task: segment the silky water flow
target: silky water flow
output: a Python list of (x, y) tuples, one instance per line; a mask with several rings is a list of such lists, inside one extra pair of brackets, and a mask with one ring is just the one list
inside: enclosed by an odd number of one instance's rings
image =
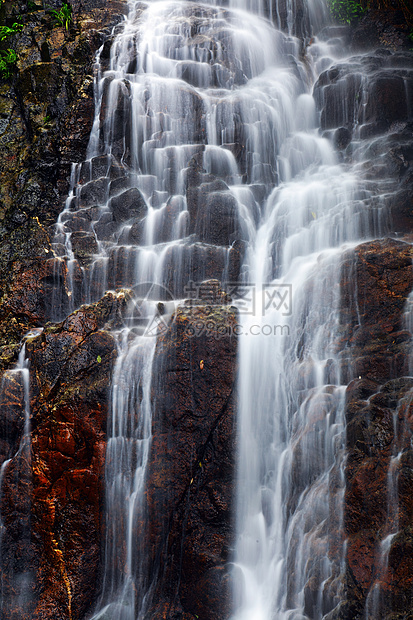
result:
[[(22, 344), (17, 362), (14, 368), (4, 373), (0, 384), (0, 409), (7, 408), (8, 398), (12, 397), (12, 401), (16, 411), (20, 410), (21, 414), (18, 423), (21, 428), (20, 440), (15, 444), (16, 452), (4, 460), (0, 469), (0, 498), (3, 498), (3, 489), (5, 482), (9, 488), (14, 486), (24, 499), (21, 508), (21, 516), (19, 525), (21, 539), (25, 541), (30, 540), (30, 495), (29, 491), (31, 483), (30, 391), (29, 378), (29, 363), (26, 357), (26, 340), (32, 334), (28, 333)], [(6, 567), (3, 563), (2, 552), (3, 537), (5, 530), (5, 526), (0, 513), (0, 565), (2, 569), (0, 584), (0, 611), (9, 611), (16, 607), (23, 607), (30, 599), (33, 576), (31, 568), (26, 561), (20, 563), (25, 567), (10, 565)], [(14, 585), (12, 597), (4, 597), (4, 591), (5, 567), (7, 571), (7, 580)]]
[[(116, 31), (108, 61), (101, 49), (96, 61), (95, 114), (86, 161), (73, 166), (70, 193), (55, 229), (54, 250), (68, 271), (68, 303), (56, 286), (53, 318), (58, 321), (81, 304), (96, 301), (109, 289), (128, 287), (136, 292), (127, 326), (118, 332), (118, 358), (113, 373), (106, 465), (104, 573), (102, 591), (92, 619), (133, 620), (144, 617), (150, 599), (143, 526), (145, 522), (144, 491), (151, 436), (151, 380), (157, 330), (165, 329), (175, 302), (184, 298), (189, 284), (209, 278), (238, 283), (240, 294), (233, 302), (239, 308), (239, 446), (236, 503), (236, 537), (233, 561), (234, 593), (233, 620), (301, 619), (306, 617), (321, 618), (340, 603), (343, 546), (342, 507), (344, 488), (344, 385), (336, 349), (340, 327), (340, 258), (360, 241), (386, 233), (386, 215), (378, 198), (375, 208), (366, 208), (372, 193), (357, 180), (357, 169), (341, 166), (329, 140), (320, 137), (316, 107), (311, 93), (315, 78), (343, 52), (338, 38), (323, 43), (313, 37), (325, 22), (327, 12), (322, 0), (310, 0), (306, 5), (305, 45), (296, 37), (295, 2), (230, 1), (228, 6), (179, 1), (130, 2), (127, 19)], [(245, 250), (241, 270), (235, 271), (233, 252), (240, 239)], [(306, 587), (310, 580), (317, 580), (317, 597), (309, 602)], [(160, 300), (168, 307), (166, 317), (158, 312)], [(223, 233), (218, 223), (229, 222), (231, 230)]]

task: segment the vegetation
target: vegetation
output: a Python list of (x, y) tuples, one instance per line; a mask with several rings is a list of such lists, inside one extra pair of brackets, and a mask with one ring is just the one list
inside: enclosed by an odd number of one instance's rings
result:
[(12, 73), (17, 61), (17, 54), (13, 49), (9, 48), (8, 49), (0, 51), (0, 76), (5, 79), (11, 78)]
[[(11, 48), (7, 48), (0, 51), (0, 77), (4, 79), (10, 78), (12, 74), (17, 61), (17, 53)], [(15, 22), (10, 26), (3, 24), (0, 25), (0, 42), (4, 41), (23, 30), (23, 24)]]
[(60, 9), (56, 10), (51, 10), (50, 13), (54, 19), (56, 24), (68, 30), (73, 20), (72, 13), (72, 9), (71, 5), (65, 2)]
[(3, 41), (9, 37), (13, 35), (22, 31), (23, 29), (23, 24), (19, 23), (12, 23), (14, 24), (10, 27), (9, 27), (5, 25), (0, 25), (0, 41)]
[(377, 10), (393, 12), (398, 10), (403, 16), (405, 21), (409, 26), (413, 27), (413, 8), (411, 0), (328, 0), (333, 17), (344, 23), (352, 23), (368, 10)]
[[(17, 53), (10, 46), (0, 50), (0, 78), (5, 79), (9, 79), (12, 75), (18, 59)], [(68, 30), (73, 22), (72, 7), (68, 2), (64, 2), (60, 9), (52, 10), (48, 11), (56, 25), (60, 26)], [(0, 23), (0, 44), (22, 31), (24, 27), (20, 22), (20, 18), (10, 26), (5, 23), (5, 17), (2, 10), (2, 18), (3, 23)], [(27, 0), (27, 10), (30, 12), (42, 8), (35, 4), (34, 0)], [(1, 8), (5, 0), (0, 0), (0, 6)]]
[(329, 0), (330, 10), (333, 17), (338, 20), (345, 23), (351, 23), (361, 16), (365, 11), (366, 9), (362, 6), (358, 0)]

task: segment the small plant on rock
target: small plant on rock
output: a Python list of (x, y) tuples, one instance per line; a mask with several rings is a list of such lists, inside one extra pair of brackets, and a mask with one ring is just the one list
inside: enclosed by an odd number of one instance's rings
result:
[(0, 51), (0, 75), (3, 79), (7, 79), (11, 77), (12, 73), (17, 61), (17, 55), (14, 50), (9, 48), (5, 50)]
[(9, 27), (5, 25), (0, 25), (0, 41), (3, 41), (9, 37), (21, 32), (23, 29), (23, 24), (17, 23), (12, 23), (14, 24), (10, 27)]
[(54, 19), (57, 25), (63, 27), (68, 30), (73, 20), (72, 13), (72, 8), (70, 4), (64, 3), (60, 9), (56, 10), (51, 10), (50, 12)]

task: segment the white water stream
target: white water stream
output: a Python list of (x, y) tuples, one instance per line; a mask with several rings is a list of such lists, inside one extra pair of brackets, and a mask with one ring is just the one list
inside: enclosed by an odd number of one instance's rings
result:
[[(25, 545), (30, 539), (30, 502), (27, 496), (28, 483), (31, 479), (30, 392), (29, 362), (26, 358), (26, 344), (24, 340), (21, 348), (17, 362), (14, 368), (4, 373), (0, 384), (0, 405), (4, 406), (1, 400), (5, 398), (7, 412), (7, 399), (13, 394), (12, 407), (21, 407), (21, 413), (19, 423), (21, 434), (16, 453), (4, 460), (0, 468), (0, 499), (3, 499), (3, 488), (5, 476), (12, 476), (16, 495), (23, 498), (24, 504), (20, 507), (20, 536)], [(14, 563), (9, 561), (7, 569), (8, 575), (4, 574), (5, 568), (2, 557), (3, 543), (3, 537), (6, 529), (0, 512), (0, 566), (1, 570), (0, 589), (0, 611), (9, 612), (15, 607), (22, 608), (30, 600), (33, 576), (30, 570), (23, 572), (19, 569), (18, 557), (14, 557)], [(13, 584), (13, 595), (4, 597), (5, 579)], [(12, 471), (8, 470), (12, 465)], [(28, 333), (26, 338), (32, 334)]]

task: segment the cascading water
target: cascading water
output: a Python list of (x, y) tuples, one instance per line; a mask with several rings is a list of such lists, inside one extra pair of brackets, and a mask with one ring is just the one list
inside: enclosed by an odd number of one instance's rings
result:
[[(340, 298), (337, 284), (340, 279), (340, 260), (345, 242), (347, 248), (367, 230), (373, 235), (380, 235), (384, 226), (379, 217), (363, 214), (366, 193), (359, 188), (354, 176), (338, 166), (326, 142), (316, 137), (311, 131), (293, 133), (280, 150), (288, 156), (284, 182), (269, 196), (255, 243), (249, 250), (250, 280), (258, 290), (263, 304), (258, 315), (246, 322), (240, 345), (240, 452), (237, 564), (243, 575), (245, 592), (236, 618), (269, 619), (275, 612), (279, 618), (322, 617), (339, 602), (336, 579), (340, 576), (340, 551), (330, 552), (329, 537), (332, 530), (340, 531), (341, 505), (344, 489), (343, 465), (344, 453), (344, 392), (337, 350)], [(322, 597), (314, 600), (308, 585), (311, 580), (319, 585), (313, 590), (322, 592)], [(279, 303), (289, 292), (287, 303)], [(295, 151), (290, 144), (301, 145)]]
[(106, 519), (107, 527), (105, 551), (105, 571), (101, 598), (98, 607), (102, 609), (92, 617), (97, 618), (117, 617), (121, 620), (136, 618), (147, 587), (147, 580), (144, 570), (146, 566), (145, 549), (141, 538), (138, 534), (140, 523), (144, 522), (143, 495), (151, 432), (150, 387), (151, 364), (155, 342), (154, 338), (136, 338), (130, 343), (130, 333), (126, 329), (121, 336), (119, 356), (114, 372), (112, 387), (112, 417), (107, 449), (106, 484)]
[[(21, 513), (19, 527), (19, 533), (24, 546), (30, 541), (30, 497), (27, 492), (31, 482), (30, 392), (29, 375), (29, 365), (26, 356), (26, 343), (23, 342), (15, 368), (4, 373), (0, 386), (0, 406), (5, 424), (10, 421), (14, 422), (9, 430), (9, 435), (12, 439), (17, 427), (21, 432), (20, 440), (16, 446), (17, 451), (8, 454), (6, 459), (2, 463), (0, 470), (0, 497), (3, 496), (3, 487), (6, 478), (7, 486), (15, 485), (17, 493), (21, 493), (25, 499), (24, 503), (20, 508)], [(19, 551), (15, 550), (15, 556), (11, 565), (4, 565), (2, 554), (4, 542), (3, 538), (6, 527), (0, 512), (0, 566), (1, 570), (0, 593), (0, 608), (5, 614), (15, 607), (24, 606), (30, 600), (33, 577), (32, 571), (27, 561), (19, 561)], [(12, 596), (4, 597), (5, 581), (14, 585)], [(11, 402), (16, 411), (11, 415), (7, 415), (7, 409), (10, 405), (9, 396), (12, 395)], [(11, 444), (16, 442), (12, 440)]]
[[(184, 298), (188, 284), (210, 278), (240, 283), (257, 303), (254, 311), (244, 314), (239, 345), (239, 459), (236, 514), (237, 538), (234, 554), (234, 620), (322, 618), (340, 602), (343, 543), (342, 506), (344, 487), (344, 381), (338, 351), (340, 327), (340, 263), (343, 252), (366, 238), (383, 236), (387, 223), (381, 203), (370, 209), (371, 187), (358, 181), (355, 168), (341, 166), (330, 141), (319, 136), (315, 103), (310, 93), (316, 74), (328, 66), (340, 43), (314, 41), (306, 50), (296, 37), (295, 4), (229, 0), (229, 7), (180, 1), (130, 2), (130, 14), (113, 42), (109, 68), (98, 65), (96, 84), (96, 112), (86, 162), (73, 168), (71, 193), (57, 224), (54, 249), (62, 258), (57, 277), (68, 267), (69, 304), (59, 304), (56, 320), (80, 304), (97, 300), (108, 288), (129, 287), (136, 291), (129, 326), (119, 333), (119, 357), (114, 371), (106, 469), (106, 525), (105, 564), (102, 593), (92, 618), (143, 619), (150, 587), (144, 543), (145, 515), (143, 497), (151, 433), (150, 393), (155, 339), (147, 324), (166, 327), (157, 302)], [(323, 2), (309, 1), (303, 27), (320, 27), (326, 13)], [(242, 316), (245, 299), (234, 300)], [(266, 16), (289, 32), (285, 35)], [(244, 254), (238, 264), (240, 239)]]

